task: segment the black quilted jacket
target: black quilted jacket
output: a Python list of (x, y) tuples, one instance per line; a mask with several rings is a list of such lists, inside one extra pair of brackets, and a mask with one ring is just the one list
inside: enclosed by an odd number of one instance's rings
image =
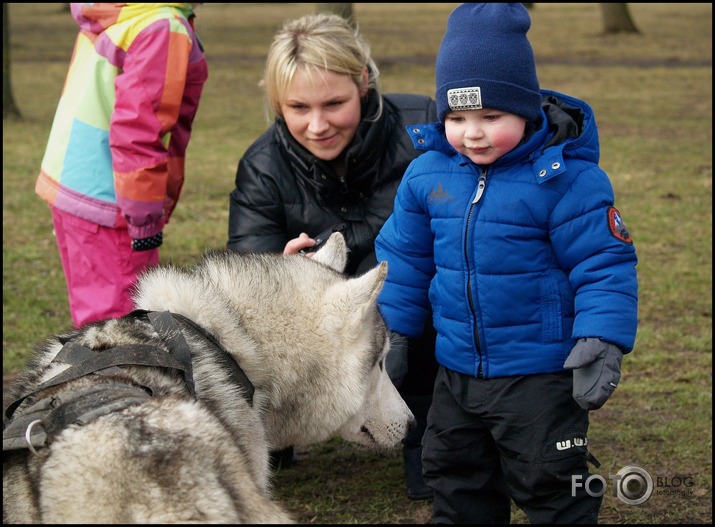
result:
[[(363, 120), (347, 153), (347, 176), (341, 180), (327, 164), (317, 159), (293, 139), (282, 120), (278, 119), (246, 151), (238, 166), (234, 189), (230, 195), (229, 236), (227, 248), (238, 251), (281, 252), (287, 242), (305, 232), (313, 237), (336, 224), (344, 223), (347, 242), (351, 252), (346, 272), (355, 273), (360, 263), (374, 252), (374, 241), (380, 229), (392, 211), (396, 191), (407, 165), (421, 153), (415, 150), (405, 128), (409, 125), (436, 121), (436, 109), (431, 97), (411, 94), (386, 94), (383, 99), (383, 112), (379, 120), (374, 122)], [(374, 115), (377, 103), (374, 91), (363, 106), (362, 115)]]

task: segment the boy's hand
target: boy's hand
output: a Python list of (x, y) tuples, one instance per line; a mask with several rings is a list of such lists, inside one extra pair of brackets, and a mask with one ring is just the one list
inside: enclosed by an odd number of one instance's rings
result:
[(593, 410), (601, 408), (612, 394), (617, 386), (621, 375), (621, 364), (623, 353), (617, 346), (597, 338), (583, 338), (578, 340), (564, 364), (564, 368), (573, 370), (573, 396), (580, 407), (586, 410)]

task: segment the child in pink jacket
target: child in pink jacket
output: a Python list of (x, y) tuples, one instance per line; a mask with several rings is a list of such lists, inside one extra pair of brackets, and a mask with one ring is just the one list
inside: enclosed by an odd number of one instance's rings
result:
[(49, 204), (68, 289), (71, 314), (75, 327), (106, 318), (123, 316), (133, 308), (131, 289), (139, 273), (158, 262), (163, 229), (177, 203), (184, 180), (184, 158), (203, 87), (208, 75), (205, 57), (193, 27), (193, 3), (156, 4), (72, 3), (71, 12), (80, 28), (36, 185), (36, 193)]

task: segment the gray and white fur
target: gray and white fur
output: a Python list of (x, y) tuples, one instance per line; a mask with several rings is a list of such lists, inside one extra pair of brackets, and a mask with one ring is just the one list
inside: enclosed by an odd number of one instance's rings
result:
[[(343, 236), (337, 232), (313, 257), (210, 251), (193, 267), (160, 266), (143, 274), (138, 282), (135, 298), (137, 309), (181, 315), (193, 323), (176, 319), (190, 351), (195, 398), (180, 371), (153, 366), (121, 365), (60, 384), (27, 397), (16, 410), (17, 416), (40, 399), (61, 400), (76, 390), (99, 383), (125, 383), (152, 391), (147, 401), (97, 417), (86, 423), (73, 423), (54, 435), (45, 447), (3, 452), (3, 523), (292, 523), (292, 516), (271, 497), (269, 450), (318, 443), (337, 435), (357, 445), (386, 450), (397, 446), (415, 421), (383, 368), (389, 345), (388, 333), (376, 301), (388, 271), (386, 262), (353, 279), (342, 273), (348, 256)], [(109, 353), (118, 346), (143, 344), (169, 354), (172, 348), (144, 316), (130, 316), (95, 323), (52, 339), (38, 350), (29, 369), (20, 376), (12, 391), (17, 398), (70, 367), (54, 359), (69, 339), (97, 353)], [(245, 373), (254, 389), (252, 398), (246, 386), (236, 380), (236, 365)]]

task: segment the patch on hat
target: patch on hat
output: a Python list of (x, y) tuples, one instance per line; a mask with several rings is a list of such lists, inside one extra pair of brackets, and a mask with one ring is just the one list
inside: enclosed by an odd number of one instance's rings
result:
[(616, 238), (630, 245), (634, 242), (627, 230), (625, 225), (619, 212), (615, 207), (610, 207), (608, 210), (608, 221), (611, 234)]
[(452, 111), (482, 109), (482, 104), (480, 87), (470, 87), (466, 88), (458, 88), (447, 90), (447, 97), (449, 106)]

